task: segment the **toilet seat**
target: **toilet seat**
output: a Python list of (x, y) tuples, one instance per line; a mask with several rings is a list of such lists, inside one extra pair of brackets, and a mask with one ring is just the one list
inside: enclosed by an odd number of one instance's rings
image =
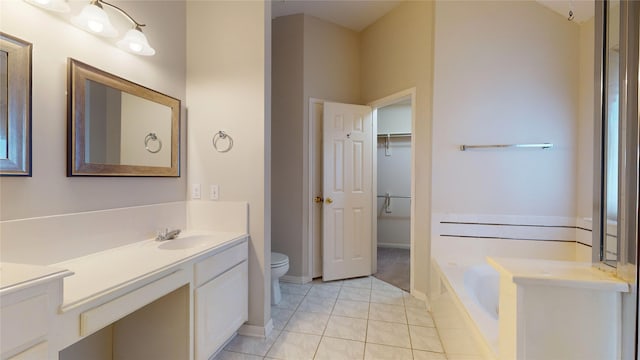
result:
[(289, 261), (288, 256), (280, 253), (275, 252), (271, 252), (271, 268), (280, 267), (286, 265)]

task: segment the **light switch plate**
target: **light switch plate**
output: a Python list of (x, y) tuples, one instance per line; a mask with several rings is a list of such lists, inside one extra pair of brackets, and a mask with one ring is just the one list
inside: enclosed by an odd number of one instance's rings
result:
[(219, 185), (215, 184), (211, 184), (213, 185), (210, 185), (210, 199), (213, 200), (219, 200)]
[(194, 199), (200, 199), (201, 197), (201, 185), (199, 184), (192, 184), (191, 193), (191, 198)]

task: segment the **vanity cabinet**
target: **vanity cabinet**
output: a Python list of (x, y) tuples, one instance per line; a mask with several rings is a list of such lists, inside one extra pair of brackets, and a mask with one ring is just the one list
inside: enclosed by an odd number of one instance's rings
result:
[(49, 353), (48, 341), (43, 342), (31, 347), (24, 351), (10, 358), (9, 360), (37, 360), (46, 359), (49, 357)]
[(0, 277), (2, 281), (0, 289), (0, 359), (4, 360), (51, 359), (56, 357), (49, 345), (49, 338), (54, 327), (53, 323), (57, 308), (62, 301), (62, 278), (71, 274), (70, 272), (46, 267), (29, 265), (2, 263), (0, 267)]
[(248, 245), (245, 241), (241, 243), (203, 260), (195, 264), (195, 279), (196, 285), (194, 298), (195, 342), (195, 360), (206, 360), (216, 353), (220, 348), (240, 327), (248, 319)]

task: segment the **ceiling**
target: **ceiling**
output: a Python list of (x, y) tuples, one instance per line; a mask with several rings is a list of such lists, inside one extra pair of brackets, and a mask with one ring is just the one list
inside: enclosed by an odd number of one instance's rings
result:
[[(351, 29), (359, 32), (389, 12), (404, 0), (272, 0), (272, 18), (302, 13), (316, 17)], [(569, 9), (573, 10), (576, 22), (580, 23), (594, 16), (594, 0), (535, 0), (540, 4), (556, 12), (564, 17), (568, 17)]]
[(403, 0), (273, 0), (272, 5), (272, 18), (289, 15), (303, 13), (309, 15), (334, 23), (359, 32), (389, 12)]
[(539, 3), (567, 18), (570, 10), (573, 10), (575, 22), (581, 23), (593, 17), (595, 12), (594, 0), (535, 0)]

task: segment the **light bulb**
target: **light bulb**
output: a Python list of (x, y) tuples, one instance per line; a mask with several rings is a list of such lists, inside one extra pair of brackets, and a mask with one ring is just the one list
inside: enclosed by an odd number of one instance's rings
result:
[(137, 43), (130, 43), (129, 46), (130, 49), (135, 52), (140, 52), (142, 50), (143, 46), (141, 44)]
[(139, 28), (128, 30), (123, 39), (117, 42), (117, 46), (126, 51), (134, 53), (138, 55), (151, 56), (155, 54), (155, 50), (150, 46), (146, 37)]
[(65, 0), (23, 0), (31, 4), (50, 11), (61, 12), (69, 12), (70, 8)]
[(104, 27), (105, 26), (101, 23), (93, 20), (88, 20), (87, 22), (87, 26), (93, 31), (97, 33), (99, 33), (103, 31)]
[(99, 6), (92, 4), (87, 4), (81, 11), (79, 15), (71, 18), (71, 22), (78, 27), (94, 34), (106, 37), (113, 37), (117, 36), (117, 31), (112, 25), (106, 12)]

